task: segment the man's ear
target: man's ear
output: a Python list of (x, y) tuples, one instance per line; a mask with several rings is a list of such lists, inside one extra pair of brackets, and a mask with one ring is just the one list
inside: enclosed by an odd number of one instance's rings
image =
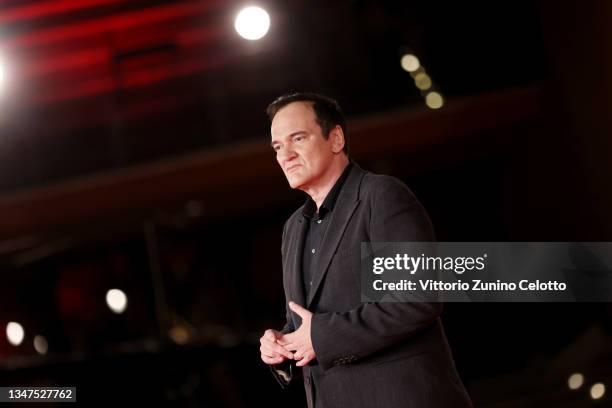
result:
[(332, 143), (332, 150), (334, 153), (338, 153), (342, 152), (345, 144), (345, 139), (343, 131), (340, 125), (336, 125), (329, 133), (329, 137)]

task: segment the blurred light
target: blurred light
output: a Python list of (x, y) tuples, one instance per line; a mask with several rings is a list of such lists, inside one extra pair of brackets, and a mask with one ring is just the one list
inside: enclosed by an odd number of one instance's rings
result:
[(417, 74), (414, 79), (416, 87), (421, 90), (425, 90), (429, 89), (432, 85), (432, 83), (431, 79), (425, 72)]
[(6, 335), (9, 343), (15, 346), (19, 346), (23, 340), (25, 335), (23, 327), (19, 323), (15, 322), (9, 322), (6, 327)]
[(605, 393), (605, 385), (602, 383), (597, 383), (593, 385), (592, 386), (590, 390), (590, 395), (592, 399), (599, 399), (603, 397)]
[(106, 295), (106, 301), (108, 306), (114, 313), (119, 314), (124, 312), (127, 306), (127, 298), (126, 294), (122, 291), (118, 289), (110, 289)]
[(45, 337), (41, 335), (36, 335), (34, 338), (34, 342), (33, 342), (35, 350), (40, 354), (43, 355), (47, 353), (48, 349), (48, 343)]
[(440, 108), (444, 105), (444, 101), (441, 95), (437, 92), (430, 92), (426, 95), (425, 100), (425, 102), (428, 107), (432, 109), (436, 109)]
[(240, 11), (237, 16), (235, 22), (235, 28), (239, 35), (248, 40), (257, 40), (263, 37), (267, 33), (270, 26), (270, 18), (267, 12), (261, 8), (257, 7), (247, 7)]
[(409, 73), (412, 78), (414, 79), (418, 75), (421, 73), (425, 73), (426, 72), (424, 68), (422, 66), (417, 69), (416, 70)]
[(203, 206), (201, 202), (197, 200), (191, 200), (186, 203), (185, 208), (186, 212), (189, 217), (194, 218), (198, 217), (202, 214), (203, 210)]
[(568, 387), (572, 390), (576, 390), (580, 388), (583, 385), (584, 381), (584, 377), (582, 374), (578, 373), (574, 373), (569, 377), (568, 382)]
[(407, 54), (401, 57), (401, 65), (404, 70), (408, 72), (413, 72), (420, 68), (420, 63), (418, 59), (415, 55), (409, 54)]
[(181, 325), (175, 325), (170, 329), (169, 334), (170, 337), (176, 344), (181, 345), (186, 345), (189, 340), (189, 333), (187, 329), (183, 326)]

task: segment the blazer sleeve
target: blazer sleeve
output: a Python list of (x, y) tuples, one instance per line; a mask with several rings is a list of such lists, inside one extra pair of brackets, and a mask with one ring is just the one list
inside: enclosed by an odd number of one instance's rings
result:
[[(287, 360), (283, 363), (274, 365), (270, 365), (270, 370), (273, 376), (281, 387), (283, 389), (288, 389), (295, 377), (294, 371), (297, 371), (295, 367), (295, 362)], [(286, 334), (295, 331), (295, 329), (291, 318), (290, 311), (287, 305), (287, 298), (285, 304), (285, 323), (280, 332)], [(285, 249), (285, 239), (288, 220), (283, 227), (283, 230), (281, 248), (281, 257), (284, 261)]]
[[(353, 362), (400, 343), (410, 338), (435, 322), (441, 313), (442, 303), (363, 303), (348, 312), (335, 312), (315, 313), (312, 319), (311, 336), (318, 363), (324, 371), (336, 365)], [(386, 176), (378, 176), (373, 191), (366, 200), (371, 207), (369, 228), (371, 242), (428, 242), (436, 240), (427, 214), (412, 192), (399, 180)]]

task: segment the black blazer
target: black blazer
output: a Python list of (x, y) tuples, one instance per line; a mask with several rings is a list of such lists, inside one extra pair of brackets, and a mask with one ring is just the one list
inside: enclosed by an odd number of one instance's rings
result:
[[(309, 408), (315, 399), (317, 408), (416, 407), (420, 408), (471, 407), (471, 402), (459, 378), (440, 321), (442, 303), (361, 303), (360, 242), (435, 241), (432, 226), (425, 211), (411, 191), (398, 179), (365, 171), (354, 164), (337, 199), (320, 251), (320, 256), (315, 259), (313, 283), (308, 299), (304, 298), (301, 273), (301, 257), (306, 224), (300, 207), (284, 225), (282, 245), (283, 282), (287, 302), (292, 300), (313, 312), (311, 335), (316, 358), (302, 370)], [(294, 331), (301, 323), (300, 317), (287, 308), (286, 324), (282, 332)]]

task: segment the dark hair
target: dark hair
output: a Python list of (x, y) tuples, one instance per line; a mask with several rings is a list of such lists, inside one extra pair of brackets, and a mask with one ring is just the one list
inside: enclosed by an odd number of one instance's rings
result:
[(271, 122), (280, 109), (294, 102), (312, 102), (313, 109), (315, 113), (317, 123), (321, 127), (324, 138), (328, 140), (330, 131), (338, 124), (341, 128), (345, 137), (345, 144), (343, 149), (344, 153), (348, 155), (348, 146), (346, 124), (345, 118), (341, 108), (335, 100), (322, 94), (303, 92), (298, 92), (294, 93), (290, 93), (280, 96), (267, 106), (266, 112)]

